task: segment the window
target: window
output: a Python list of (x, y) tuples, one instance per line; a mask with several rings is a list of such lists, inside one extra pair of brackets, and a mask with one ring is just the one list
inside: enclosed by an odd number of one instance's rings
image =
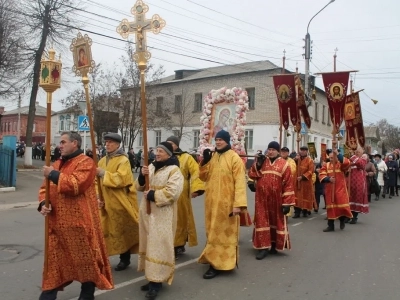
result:
[(70, 129), (71, 120), (71, 116), (69, 115), (68, 114), (65, 118), (65, 123), (64, 127), (65, 125), (65, 130), (69, 131)]
[(324, 104), (322, 107), (322, 123), (325, 124), (325, 110), (326, 108)]
[(32, 132), (35, 132), (36, 128), (36, 123), (34, 123), (33, 126)]
[(195, 95), (194, 108), (194, 112), (200, 112), (202, 109), (202, 93), (196, 93)]
[(245, 145), (246, 149), (253, 149), (253, 130), (245, 130)]
[(139, 141), (138, 142), (139, 146), (143, 146), (143, 133), (141, 130), (139, 133)]
[(163, 99), (164, 101), (163, 97), (157, 97), (156, 100), (156, 114), (158, 115), (162, 115), (163, 109)]
[(17, 130), (17, 122), (14, 122), (13, 125), (13, 131), (16, 132)]
[(161, 130), (157, 130), (156, 132), (155, 130), (155, 144), (156, 146), (160, 144), (161, 142)]
[(8, 122), (8, 126), (6, 127), (8, 127), (7, 132), (11, 132), (11, 122)]
[(65, 130), (64, 127), (65, 129), (64, 124), (64, 116), (60, 116), (60, 120), (59, 131), (64, 131)]
[(179, 137), (180, 133), (180, 130), (173, 130), (173, 136)]
[(199, 146), (199, 140), (200, 130), (193, 130), (193, 148), (198, 148)]
[(317, 121), (318, 121), (318, 108), (319, 106), (317, 102), (315, 102), (314, 116), (314, 120)]
[(181, 113), (182, 109), (182, 96), (180, 95), (176, 95), (175, 98), (175, 103), (174, 112), (177, 113)]
[(330, 126), (331, 125), (330, 114), (329, 108), (328, 107), (328, 112), (327, 125)]
[(255, 109), (255, 88), (247, 88), (245, 89), (248, 95), (249, 105), (249, 109)]

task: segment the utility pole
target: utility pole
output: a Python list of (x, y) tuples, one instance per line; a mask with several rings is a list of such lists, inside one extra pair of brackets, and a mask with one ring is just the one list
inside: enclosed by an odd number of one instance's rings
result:
[(21, 98), (21, 94), (19, 91), (18, 106), (18, 116), (17, 133), (17, 137), (18, 143), (20, 142), (21, 128), (21, 102), (22, 102)]

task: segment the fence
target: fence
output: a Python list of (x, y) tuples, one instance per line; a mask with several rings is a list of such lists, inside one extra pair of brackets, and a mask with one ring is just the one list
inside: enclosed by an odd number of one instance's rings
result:
[(0, 184), (9, 187), (15, 186), (15, 181), (14, 174), (16, 166), (15, 154), (15, 150), (5, 145), (0, 145)]

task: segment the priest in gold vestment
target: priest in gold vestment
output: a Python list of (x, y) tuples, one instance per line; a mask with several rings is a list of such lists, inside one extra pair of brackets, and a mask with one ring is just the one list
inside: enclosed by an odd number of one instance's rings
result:
[[(125, 270), (130, 264), (131, 253), (138, 253), (139, 234), (138, 215), (138, 205), (135, 185), (129, 160), (125, 152), (120, 146), (122, 139), (120, 135), (116, 133), (109, 133), (104, 136), (107, 155), (100, 160), (98, 164), (97, 173), (100, 178), (100, 185), (102, 192), (103, 199), (99, 199), (100, 212), (103, 231), (109, 256), (120, 254), (120, 261), (114, 270), (118, 271)], [(97, 183), (97, 191), (99, 186)]]
[[(162, 282), (172, 283), (175, 267), (174, 244), (174, 238), (176, 230), (177, 218), (177, 203), (183, 188), (183, 177), (179, 167), (179, 163), (177, 159), (173, 154), (173, 149), (171, 144), (167, 142), (162, 142), (156, 149), (156, 157), (154, 162), (148, 166), (143, 166), (141, 173), (136, 182), (137, 189), (144, 192), (139, 211), (140, 215), (139, 220), (139, 254), (138, 271), (145, 271), (145, 277), (150, 282), (140, 287), (142, 291), (147, 291), (146, 299), (155, 299), (162, 286)], [(149, 174), (149, 190), (145, 190), (145, 174)], [(147, 201), (150, 201), (151, 213), (147, 214)]]
[(106, 290), (114, 288), (111, 271), (101, 227), (96, 198), (95, 181), (96, 167), (92, 159), (85, 155), (80, 148), (82, 141), (81, 136), (75, 132), (62, 132), (60, 139), (60, 150), (62, 158), (49, 167), (43, 167), (44, 174), (50, 181), (49, 199), (51, 207), (45, 208), (45, 181), (41, 187), (39, 193), (39, 210), (42, 215), (47, 216), (49, 223), (48, 268), (47, 273), (43, 272), (42, 292), (38, 300), (57, 300), (57, 293), (74, 281), (81, 282), (81, 291), (79, 299), (94, 299), (95, 288)]
[(185, 252), (185, 246), (187, 242), (190, 247), (197, 246), (197, 236), (194, 218), (191, 201), (191, 198), (195, 198), (204, 193), (204, 183), (199, 178), (199, 165), (191, 155), (182, 151), (179, 147), (179, 138), (175, 136), (171, 136), (165, 140), (173, 146), (174, 155), (178, 158), (180, 169), (184, 179), (184, 183), (183, 190), (180, 197), (177, 202), (177, 227), (174, 245), (176, 258)]
[(212, 155), (210, 149), (203, 150), (203, 160), (200, 167), (200, 179), (205, 182), (205, 221), (207, 242), (205, 248), (197, 262), (210, 265), (209, 269), (203, 276), (204, 279), (210, 279), (215, 277), (222, 271), (233, 270), (238, 262), (239, 219), (238, 215), (243, 209), (247, 208), (246, 181), (245, 169), (243, 162), (236, 152), (231, 150), (230, 141), (230, 136), (227, 131), (221, 130), (215, 135), (216, 152)]
[[(293, 180), (293, 188), (295, 188), (297, 183), (297, 179), (296, 175), (297, 169), (296, 162), (290, 157), (289, 156), (290, 150), (286, 147), (282, 147), (280, 152), (280, 156), (289, 163), (289, 165), (291, 172)], [(288, 216), (292, 216), (294, 211), (294, 206), (291, 206), (290, 208), (290, 212), (286, 215)]]

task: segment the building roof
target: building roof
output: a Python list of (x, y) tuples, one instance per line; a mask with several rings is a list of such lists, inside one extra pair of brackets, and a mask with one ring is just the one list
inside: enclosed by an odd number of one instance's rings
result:
[(80, 114), (84, 113), (80, 110), (79, 106), (75, 105), (75, 106), (68, 107), (64, 109), (58, 111), (52, 112), (52, 115), (67, 114)]
[(233, 75), (247, 73), (266, 71), (277, 69), (281, 69), (282, 68), (274, 64), (267, 60), (263, 61), (257, 61), (231, 65), (227, 65), (215, 67), (201, 69), (195, 70), (178, 70), (174, 72), (176, 73), (180, 72), (184, 74), (182, 79), (175, 79), (177, 74), (162, 78), (159, 84), (169, 83), (173, 82), (188, 81), (193, 80), (213, 77)]
[[(19, 108), (9, 111), (4, 112), (3, 115), (3, 116), (12, 115), (18, 115), (19, 112), (22, 115), (28, 115), (29, 113), (29, 106), (24, 106), (20, 108)], [(45, 107), (38, 105), (36, 105), (36, 109), (35, 116), (47, 116), (47, 110)], [(54, 112), (55, 111), (50, 112), (53, 114)]]

